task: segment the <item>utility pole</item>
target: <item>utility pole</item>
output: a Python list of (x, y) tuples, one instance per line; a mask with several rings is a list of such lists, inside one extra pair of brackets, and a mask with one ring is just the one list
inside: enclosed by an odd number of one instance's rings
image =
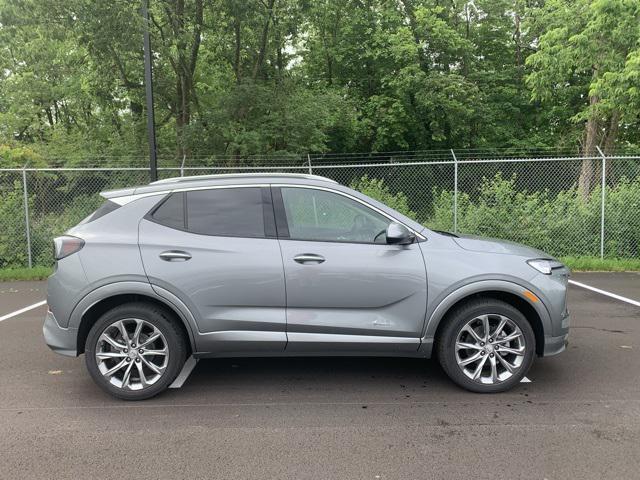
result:
[(148, 6), (148, 0), (142, 0), (142, 13), (144, 24), (144, 64), (145, 76), (144, 80), (146, 95), (147, 119), (147, 127), (149, 147), (149, 161), (150, 181), (157, 181), (157, 151), (155, 129), (155, 122), (153, 92), (152, 69), (150, 40)]

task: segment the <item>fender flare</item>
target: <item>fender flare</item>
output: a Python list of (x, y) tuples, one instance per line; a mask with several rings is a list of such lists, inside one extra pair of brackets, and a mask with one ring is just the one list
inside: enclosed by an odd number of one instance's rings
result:
[(82, 298), (74, 308), (70, 316), (69, 327), (79, 329), (83, 318), (88, 311), (94, 306), (100, 302), (114, 296), (123, 295), (141, 295), (153, 298), (163, 304), (172, 311), (176, 313), (185, 327), (193, 351), (196, 351), (195, 335), (194, 332), (197, 332), (197, 325), (195, 319), (189, 309), (176, 297), (168, 292), (162, 292), (166, 293), (166, 297), (160, 295), (152, 288), (151, 284), (139, 281), (122, 281), (107, 284), (99, 287), (91, 291)]
[[(421, 341), (420, 351), (428, 358), (431, 354), (435, 334), (439, 325), (449, 310), (457, 303), (470, 295), (492, 291), (496, 291), (514, 294), (527, 302), (536, 312), (540, 318), (544, 332), (550, 332), (552, 327), (550, 315), (548, 310), (545, 305), (544, 296), (538, 289), (533, 286), (525, 286), (511, 281), (501, 280), (480, 280), (464, 285), (449, 293), (437, 306), (433, 311), (426, 322)], [(527, 290), (532, 292), (539, 298), (539, 302), (533, 302), (522, 293)]]

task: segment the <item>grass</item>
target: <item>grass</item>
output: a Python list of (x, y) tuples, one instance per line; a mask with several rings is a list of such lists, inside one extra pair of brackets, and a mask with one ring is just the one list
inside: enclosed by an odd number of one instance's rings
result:
[(0, 269), (0, 281), (12, 281), (19, 280), (23, 281), (32, 280), (42, 280), (47, 278), (52, 272), (52, 268), (49, 267), (36, 266), (32, 268), (8, 268)]
[(560, 259), (573, 271), (590, 271), (611, 272), (640, 271), (640, 258), (622, 259), (602, 259), (598, 257), (564, 257)]
[[(598, 257), (564, 257), (560, 259), (572, 270), (577, 272), (582, 271), (617, 272), (632, 271), (640, 271), (640, 259), (601, 259)], [(37, 266), (33, 268), (10, 268), (0, 269), (0, 281), (18, 281), (41, 280), (46, 279), (52, 272), (52, 267), (45, 267)]]

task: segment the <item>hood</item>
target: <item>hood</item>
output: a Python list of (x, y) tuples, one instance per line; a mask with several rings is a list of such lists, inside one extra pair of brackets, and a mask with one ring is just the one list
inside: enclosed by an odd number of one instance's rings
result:
[(532, 258), (554, 258), (544, 252), (518, 243), (505, 240), (481, 237), (472, 235), (461, 235), (452, 239), (462, 248), (470, 251), (514, 255)]

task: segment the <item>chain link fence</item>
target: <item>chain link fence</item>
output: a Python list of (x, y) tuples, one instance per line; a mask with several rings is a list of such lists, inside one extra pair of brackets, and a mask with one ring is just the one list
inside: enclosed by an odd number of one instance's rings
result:
[[(493, 153), (467, 150), (462, 151), (370, 153), (366, 154), (236, 158), (232, 157), (189, 158), (179, 163), (165, 161), (158, 172), (159, 178), (187, 175), (251, 172), (311, 173), (328, 177), (346, 185), (351, 185), (392, 204), (432, 229), (495, 237), (521, 242), (558, 256), (599, 256), (605, 258), (638, 258), (640, 254), (640, 155), (626, 155), (581, 157), (555, 151)], [(147, 184), (150, 171), (144, 167), (103, 168), (95, 167), (65, 168), (26, 168), (19, 169), (0, 169), (0, 268), (52, 265), (52, 239), (80, 221), (98, 207), (102, 201), (98, 194), (103, 190)]]

